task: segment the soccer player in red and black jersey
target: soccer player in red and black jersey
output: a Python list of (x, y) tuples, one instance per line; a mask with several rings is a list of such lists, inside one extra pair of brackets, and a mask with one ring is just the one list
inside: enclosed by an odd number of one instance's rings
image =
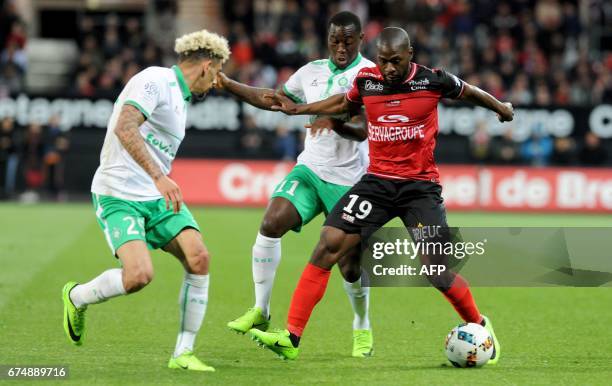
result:
[[(408, 34), (401, 28), (385, 28), (377, 40), (377, 67), (363, 68), (356, 77), (352, 89), (345, 95), (336, 95), (317, 103), (297, 105), (279, 97), (277, 109), (289, 114), (332, 115), (344, 112), (358, 104), (364, 105), (367, 122), (370, 164), (368, 172), (336, 205), (325, 221), (319, 242), (293, 294), (288, 317), (287, 330), (273, 333), (250, 330), (253, 338), (282, 357), (290, 359), (297, 357), (299, 340), (313, 309), (325, 292), (331, 269), (338, 261), (353, 260), (355, 269), (348, 273), (347, 281), (359, 280), (360, 270), (358, 258), (362, 240), (393, 218), (399, 217), (407, 227), (430, 226), (448, 227), (434, 155), (438, 126), (437, 104), (442, 97), (468, 101), (496, 112), (501, 121), (512, 121), (513, 109), (511, 103), (503, 103), (484, 91), (442, 70), (433, 70), (412, 62), (413, 51)], [(496, 364), (500, 356), (500, 347), (488, 318), (480, 314), (467, 283), (460, 275), (448, 270), (441, 274), (428, 276), (429, 281), (440, 290), (465, 321), (484, 325), (492, 334), (495, 349), (490, 364)], [(422, 263), (447, 263), (448, 257), (423, 256)]]

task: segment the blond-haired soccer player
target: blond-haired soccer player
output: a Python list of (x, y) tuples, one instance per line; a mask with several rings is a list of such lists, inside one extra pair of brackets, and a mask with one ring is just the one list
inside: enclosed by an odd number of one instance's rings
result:
[(103, 302), (111, 298), (135, 292), (146, 286), (153, 279), (153, 268), (149, 249), (161, 249), (175, 256), (184, 267), (185, 272), (179, 296), (180, 328), (174, 352), (168, 364), (168, 368), (207, 371), (215, 371), (193, 355), (193, 346), (207, 307), (208, 297), (210, 257), (200, 234), (198, 225), (183, 201), (180, 188), (168, 177), (173, 159), (185, 134), (186, 110), (192, 96), (203, 97), (213, 86), (218, 73), (230, 54), (227, 40), (213, 33), (203, 30), (182, 36), (176, 40), (175, 48), (179, 63), (171, 68), (149, 67), (132, 77), (118, 97), (108, 124), (99, 166), (95, 174), (91, 188), (97, 219), (112, 253), (121, 261), (121, 268), (108, 269), (87, 283), (68, 282), (63, 288), (64, 328), (69, 340), (77, 346), (83, 343), (85, 332), (85, 311), (89, 305)]

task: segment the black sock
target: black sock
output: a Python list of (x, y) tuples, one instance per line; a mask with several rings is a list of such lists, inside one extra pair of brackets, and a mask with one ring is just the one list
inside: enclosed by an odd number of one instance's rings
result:
[(300, 337), (292, 333), (290, 333), (289, 337), (293, 345), (293, 346), (297, 348), (299, 346), (300, 338)]

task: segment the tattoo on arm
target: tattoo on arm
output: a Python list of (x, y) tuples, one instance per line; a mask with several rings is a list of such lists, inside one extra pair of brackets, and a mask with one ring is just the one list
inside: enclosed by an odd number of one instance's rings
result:
[(163, 176), (161, 169), (151, 156), (146, 147), (145, 142), (140, 133), (139, 127), (144, 122), (145, 118), (141, 112), (133, 106), (129, 105), (124, 105), (121, 111), (114, 131), (122, 145), (130, 155), (147, 173), (154, 181)]

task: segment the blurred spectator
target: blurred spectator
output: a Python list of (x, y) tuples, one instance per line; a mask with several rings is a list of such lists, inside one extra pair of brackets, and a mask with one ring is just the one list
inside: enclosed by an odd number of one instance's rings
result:
[(363, 26), (367, 24), (370, 12), (369, 11), (369, 5), (367, 1), (363, 0), (341, 0), (338, 11), (348, 11), (352, 12), (359, 17)]
[(19, 47), (16, 42), (8, 43), (5, 49), (0, 56), (0, 64), (4, 65), (7, 64), (13, 64), (17, 66), (22, 73), (26, 71), (27, 65), (27, 58), (24, 49)]
[(527, 78), (526, 74), (519, 74), (514, 81), (512, 87), (508, 96), (509, 101), (515, 105), (527, 105), (533, 103), (533, 95), (529, 88), (528, 78)]
[(556, 138), (554, 141), (554, 148), (552, 158), (551, 160), (553, 164), (562, 166), (566, 166), (575, 164), (577, 156), (576, 149), (576, 145), (574, 140), (570, 137), (565, 137), (563, 138)]
[(285, 125), (281, 125), (276, 128), (276, 134), (275, 147), (277, 154), (281, 160), (290, 161), (295, 161), (297, 154), (297, 141), (295, 136)]
[(4, 64), (0, 64), (0, 97), (9, 95), (10, 94), (15, 94), (22, 90), (23, 86), (23, 73), (16, 64), (10, 63), (6, 63)]
[(483, 162), (488, 160), (490, 152), (490, 145), (491, 141), (487, 125), (485, 121), (478, 121), (474, 134), (470, 138), (470, 154), (473, 160), (480, 162)]
[(280, 36), (280, 37), (276, 47), (276, 53), (278, 57), (280, 64), (293, 67), (297, 67), (303, 64), (303, 60), (300, 54), (298, 44), (292, 31), (290, 30), (282, 30)]
[(0, 189), (0, 198), (9, 198), (14, 194), (15, 190), (19, 160), (17, 138), (17, 132), (14, 120), (9, 117), (4, 117), (0, 123)]
[(580, 161), (583, 165), (596, 166), (604, 164), (607, 159), (608, 155), (606, 149), (602, 145), (600, 138), (592, 132), (588, 132), (585, 136), (583, 145), (579, 155)]
[(46, 181), (47, 189), (53, 198), (61, 200), (63, 196), (65, 161), (65, 154), (69, 148), (70, 144), (68, 137), (64, 134), (60, 128), (60, 117), (54, 114), (50, 119), (45, 131), (47, 135), (46, 145), (44, 159), (44, 176)]
[(26, 38), (25, 26), (18, 14), (14, 1), (0, 1), (0, 97), (17, 93), (23, 90), (24, 80), (24, 75), (27, 68), (27, 58), (25, 52)]
[(232, 58), (236, 65), (241, 66), (249, 64), (253, 59), (254, 55), (251, 43), (246, 32), (242, 23), (237, 23), (234, 25), (233, 38), (234, 42), (231, 46)]
[(45, 146), (42, 125), (33, 122), (28, 128), (22, 146), (23, 168), (26, 186), (26, 194), (25, 196), (28, 201), (38, 201), (39, 191), (44, 182), (43, 165), (43, 159), (45, 150)]
[(538, 126), (534, 128), (531, 138), (524, 142), (521, 147), (521, 153), (523, 160), (533, 166), (545, 166), (549, 164), (553, 151), (553, 141), (545, 132), (544, 128)]
[(14, 24), (20, 21), (20, 18), (17, 12), (17, 9), (14, 1), (9, 0), (5, 1), (0, 0), (0, 50), (2, 50), (6, 43), (7, 39), (10, 34)]
[(492, 147), (492, 157), (495, 162), (502, 164), (515, 164), (519, 163), (520, 159), (520, 147), (518, 143), (513, 139), (512, 129), (508, 129), (502, 136), (493, 140)]
[(260, 154), (260, 150), (263, 144), (263, 139), (259, 130), (256, 125), (253, 117), (249, 115), (245, 115), (243, 121), (244, 134), (240, 135), (240, 147), (243, 153), (247, 156), (255, 157)]
[(102, 20), (100, 16), (84, 15), (79, 22), (79, 35), (76, 39), (81, 50), (79, 58), (74, 69), (74, 83), (71, 88), (74, 96), (99, 97), (114, 99), (129, 79), (143, 68), (158, 65), (163, 65), (163, 55), (161, 46), (157, 44), (154, 38), (158, 34), (150, 35), (145, 34), (141, 18), (133, 17), (124, 18), (115, 14), (107, 14)]

